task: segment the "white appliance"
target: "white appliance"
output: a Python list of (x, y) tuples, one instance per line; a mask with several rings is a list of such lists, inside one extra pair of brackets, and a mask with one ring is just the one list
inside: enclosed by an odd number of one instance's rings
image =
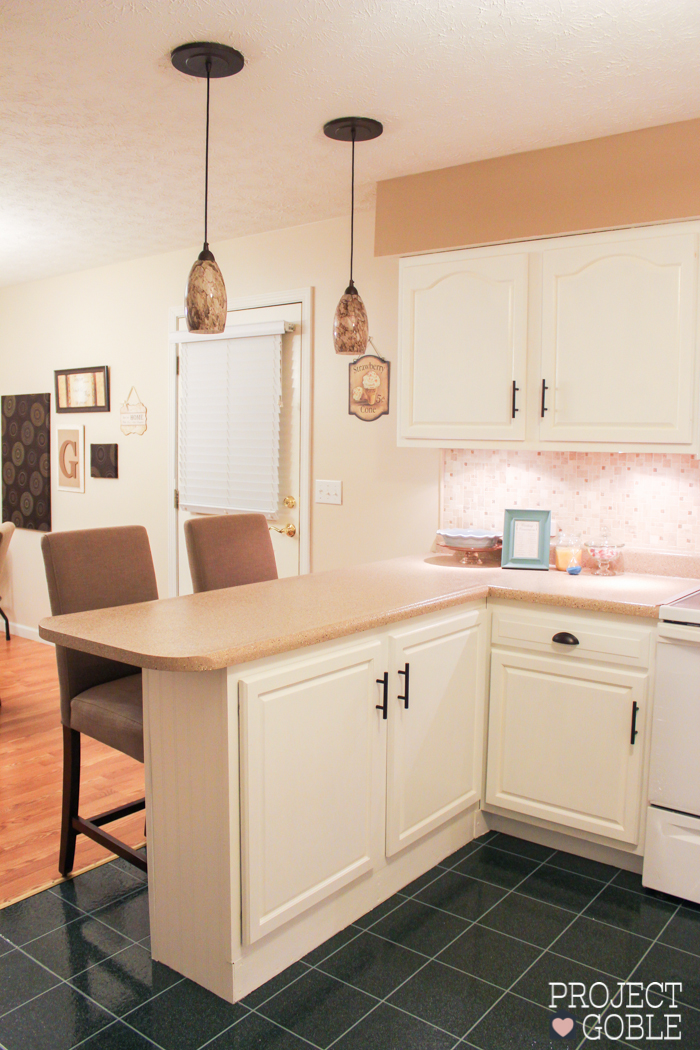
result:
[(700, 590), (661, 608), (658, 637), (645, 853), (642, 880), (645, 886), (700, 903)]

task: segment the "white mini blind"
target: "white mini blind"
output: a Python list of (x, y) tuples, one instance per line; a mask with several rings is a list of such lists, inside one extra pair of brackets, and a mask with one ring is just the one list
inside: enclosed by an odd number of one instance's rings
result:
[(181, 508), (195, 512), (251, 511), (274, 515), (278, 511), (279, 489), (279, 431), (281, 384), (281, 333), (229, 338), (227, 332), (223, 337), (203, 339), (199, 342), (183, 340), (180, 347), (179, 486)]

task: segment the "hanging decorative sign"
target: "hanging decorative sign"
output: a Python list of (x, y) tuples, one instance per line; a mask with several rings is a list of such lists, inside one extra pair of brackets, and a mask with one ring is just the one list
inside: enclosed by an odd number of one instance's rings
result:
[(349, 364), (349, 413), (364, 421), (372, 421), (389, 412), (389, 381), (390, 363), (377, 355), (364, 355)]
[(143, 435), (147, 428), (147, 410), (145, 405), (141, 403), (138, 394), (133, 385), (126, 400), (120, 407), (120, 425), (122, 432), (126, 435), (134, 434), (139, 435)]

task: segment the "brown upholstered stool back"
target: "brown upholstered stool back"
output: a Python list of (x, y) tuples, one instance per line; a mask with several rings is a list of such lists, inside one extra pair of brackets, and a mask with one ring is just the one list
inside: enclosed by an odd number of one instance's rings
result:
[(195, 592), (207, 591), (274, 579), (278, 578), (276, 563), (266, 518), (261, 514), (245, 513), (194, 518), (187, 521), (184, 526), (190, 571)]
[[(120, 527), (48, 533), (41, 539), (52, 614), (57, 615), (149, 601), (159, 598), (147, 530), (141, 526)], [(60, 690), (62, 723), (70, 727), (70, 700), (93, 686), (139, 672), (140, 668), (56, 645), (56, 651)]]

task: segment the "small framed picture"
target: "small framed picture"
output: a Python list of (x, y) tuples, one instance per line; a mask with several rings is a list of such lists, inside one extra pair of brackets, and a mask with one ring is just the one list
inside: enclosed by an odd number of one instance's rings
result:
[(56, 412), (61, 413), (86, 412), (110, 412), (109, 369), (107, 365), (87, 368), (55, 370), (56, 402)]
[(59, 427), (56, 431), (57, 483), (58, 490), (63, 491), (83, 493), (85, 489), (84, 466), (84, 426), (75, 427)]
[(118, 446), (116, 443), (112, 444), (93, 444), (90, 445), (90, 459), (91, 477), (95, 478), (112, 479), (118, 479)]
[(505, 509), (501, 566), (504, 568), (518, 568), (544, 570), (549, 570), (551, 530), (551, 510)]

